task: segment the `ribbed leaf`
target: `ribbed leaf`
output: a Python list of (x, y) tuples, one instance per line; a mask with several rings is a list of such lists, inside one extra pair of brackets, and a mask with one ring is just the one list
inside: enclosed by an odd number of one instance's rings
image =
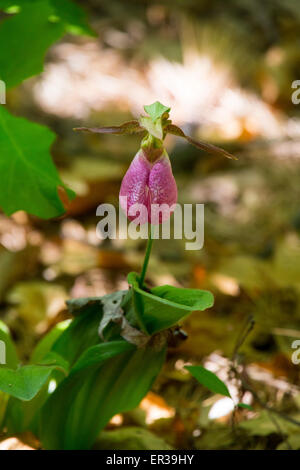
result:
[[(35, 397), (29, 401), (23, 401), (10, 396), (8, 404), (8, 412), (7, 410), (5, 425), (8, 430), (9, 434), (21, 433), (27, 430), (30, 430), (36, 434), (38, 434), (38, 422), (40, 409), (50, 395), (49, 386), (49, 382), (58, 384), (66, 375), (57, 369), (53, 369), (48, 378)], [(62, 362), (61, 357), (54, 352), (50, 352), (53, 345), (66, 328), (70, 322), (70, 319), (57, 324), (49, 333), (45, 335), (37, 345), (32, 354), (29, 362), (32, 364), (42, 363), (48, 356), (48, 361), (54, 362), (58, 360), (62, 366), (68, 366), (67, 362)]]
[(130, 273), (128, 276), (128, 282), (133, 286), (132, 294), (124, 308), (131, 309), (131, 319), (133, 315), (133, 311), (137, 309), (142, 320), (143, 325), (147, 333), (152, 334), (171, 327), (186, 316), (193, 311), (204, 310), (212, 306), (214, 301), (213, 295), (207, 291), (196, 289), (190, 289), (178, 288), (166, 285), (153, 288), (150, 292), (141, 289), (139, 285), (139, 279), (137, 273)]
[(193, 376), (198, 382), (211, 391), (231, 398), (230, 393), (225, 383), (218, 378), (216, 374), (201, 366), (184, 366)]
[(140, 401), (150, 388), (164, 361), (165, 350), (156, 351), (150, 348), (137, 349), (129, 344), (132, 350), (119, 354), (119, 347), (115, 351), (117, 355), (103, 363), (91, 366), (71, 375), (62, 382), (46, 403), (42, 412), (41, 433), (42, 443), (46, 449), (87, 449), (91, 447), (99, 432), (115, 414), (129, 410), (137, 406)]
[(113, 341), (102, 343), (100, 343), (85, 350), (70, 371), (70, 375), (78, 372), (83, 369), (95, 364), (99, 364), (114, 356), (122, 353), (127, 351), (135, 349), (133, 345), (123, 340), (118, 341)]
[(0, 390), (16, 398), (23, 400), (31, 400), (39, 391), (47, 380), (52, 371), (58, 366), (54, 365), (29, 365), (21, 367), (15, 370), (7, 368), (0, 368)]

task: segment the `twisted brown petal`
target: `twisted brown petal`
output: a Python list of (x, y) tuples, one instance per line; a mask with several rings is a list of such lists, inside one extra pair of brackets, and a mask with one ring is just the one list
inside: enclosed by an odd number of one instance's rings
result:
[(237, 160), (238, 158), (234, 156), (225, 150), (221, 148), (203, 141), (197, 141), (190, 137), (185, 134), (182, 130), (182, 129), (172, 124), (169, 124), (164, 128), (165, 132), (184, 138), (190, 143), (196, 147), (213, 155), (217, 155), (224, 156), (231, 159)]
[(145, 132), (144, 128), (140, 126), (139, 122), (137, 120), (134, 120), (126, 122), (119, 126), (115, 126), (95, 128), (90, 128), (84, 127), (74, 128), (75, 131), (94, 133), (107, 134), (123, 135), (124, 134), (132, 134), (136, 133)]

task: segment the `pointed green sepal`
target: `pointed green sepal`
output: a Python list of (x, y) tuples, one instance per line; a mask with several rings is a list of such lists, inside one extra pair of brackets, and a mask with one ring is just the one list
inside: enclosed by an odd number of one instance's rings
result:
[(144, 110), (148, 113), (154, 123), (158, 118), (161, 118), (165, 113), (169, 113), (171, 108), (166, 106), (165, 106), (158, 101), (157, 101), (153, 103), (154, 104), (144, 106)]

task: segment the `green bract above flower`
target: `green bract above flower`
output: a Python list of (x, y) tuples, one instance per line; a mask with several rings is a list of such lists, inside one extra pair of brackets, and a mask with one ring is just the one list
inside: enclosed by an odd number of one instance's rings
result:
[(153, 103), (154, 104), (144, 106), (144, 109), (149, 116), (150, 116), (153, 122), (155, 122), (157, 119), (162, 117), (164, 113), (169, 113), (171, 108), (166, 106), (165, 106), (158, 101), (157, 101)]

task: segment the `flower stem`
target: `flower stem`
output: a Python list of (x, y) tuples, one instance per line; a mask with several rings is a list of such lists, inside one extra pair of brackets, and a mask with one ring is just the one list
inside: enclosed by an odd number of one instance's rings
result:
[(144, 281), (148, 265), (152, 247), (153, 241), (151, 234), (151, 224), (149, 224), (149, 231), (148, 238), (145, 255), (141, 273), (140, 278), (140, 287), (143, 288)]

